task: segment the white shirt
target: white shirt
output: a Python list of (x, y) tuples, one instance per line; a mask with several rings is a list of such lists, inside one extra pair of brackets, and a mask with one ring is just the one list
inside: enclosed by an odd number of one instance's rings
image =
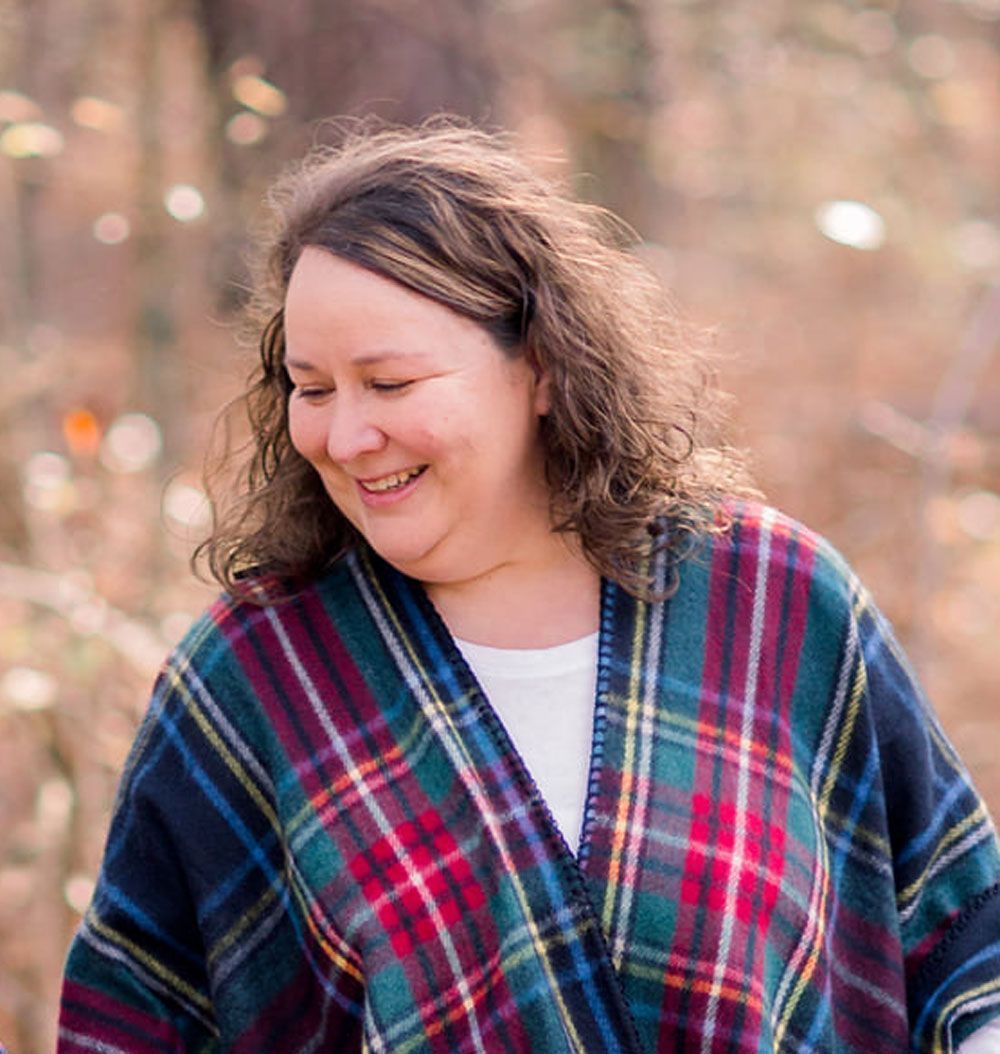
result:
[(598, 636), (597, 632), (569, 643), (541, 649), (511, 649), (497, 648), (456, 640), (457, 645), (485, 691), (572, 851), (578, 851), (590, 763), (596, 683)]
[(1000, 1019), (995, 1019), (971, 1034), (957, 1049), (956, 1054), (1000, 1054)]

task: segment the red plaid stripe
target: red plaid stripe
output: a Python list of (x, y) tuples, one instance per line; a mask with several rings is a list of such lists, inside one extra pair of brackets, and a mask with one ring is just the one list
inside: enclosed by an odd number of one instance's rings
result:
[(416, 943), (423, 943), (433, 938), (441, 925), (452, 926), (471, 911), (479, 909), (485, 902), (485, 893), (473, 875), (454, 838), (445, 828), (439, 813), (429, 808), (413, 820), (404, 822), (351, 860), (350, 870), (389, 936), (393, 948), (400, 957), (409, 954)]
[(690, 839), (682, 882), (682, 901), (694, 905), (703, 903), (713, 910), (722, 911), (734, 868), (738, 868), (736, 903), (736, 913), (740, 921), (747, 924), (755, 921), (759, 928), (766, 928), (777, 901), (784, 864), (784, 831), (775, 824), (767, 824), (757, 815), (744, 813), (745, 834), (742, 857), (734, 858), (737, 811), (732, 801), (721, 802), (716, 811), (707, 795), (693, 795)]

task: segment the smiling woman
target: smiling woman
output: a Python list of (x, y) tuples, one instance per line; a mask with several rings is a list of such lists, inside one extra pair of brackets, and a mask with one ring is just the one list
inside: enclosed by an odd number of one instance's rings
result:
[(59, 1050), (531, 1054), (679, 1051), (803, 1052), (988, 1050), (1000, 1004), (1000, 853), (993, 825), (873, 601), (838, 554), (808, 529), (754, 500), (735, 453), (705, 438), (716, 418), (698, 347), (625, 245), (618, 225), (532, 172), (503, 138), (444, 121), (413, 129), (360, 129), (291, 170), (271, 197), (277, 226), (262, 250), (260, 363), (244, 399), (254, 443), (236, 494), (221, 502), (203, 553), (226, 591), (167, 660), (124, 776), (100, 880), (67, 962)]
[[(404, 130), (349, 133), (337, 151), (317, 150), (277, 183), (270, 198), (277, 227), (262, 249), (256, 305), (263, 329), (261, 370), (245, 401), (260, 442), (248, 469), (248, 486), (233, 504), (221, 494), (218, 528), (203, 549), (217, 578), (238, 593), (240, 573), (249, 567), (266, 567), (286, 585), (309, 580), (357, 540), (356, 526), (339, 506), (316, 501), (323, 484), (290, 442), (287, 415), (291, 383), (286, 355), (286, 296), (305, 249), (390, 281), (408, 311), (449, 308), (448, 328), (463, 325), (509, 361), (526, 363), (551, 404), (536, 422), (548, 510), (548, 527), (583, 552), (588, 565), (642, 593), (653, 586), (647, 566), (652, 530), (661, 548), (681, 551), (690, 536), (724, 528), (724, 499), (747, 492), (741, 460), (734, 451), (708, 443), (718, 416), (717, 400), (705, 382), (704, 354), (698, 340), (670, 308), (660, 287), (626, 246), (632, 234), (602, 210), (573, 201), (517, 158), (507, 139), (445, 122), (427, 124), (417, 134)], [(673, 520), (673, 532), (660, 531), (665, 513)], [(485, 405), (498, 393), (477, 393)], [(370, 354), (402, 348), (372, 348)]]

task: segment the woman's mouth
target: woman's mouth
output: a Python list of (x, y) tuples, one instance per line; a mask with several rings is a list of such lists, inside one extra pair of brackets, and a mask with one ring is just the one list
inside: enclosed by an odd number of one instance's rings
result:
[(420, 475), (426, 470), (427, 465), (420, 466), (374, 479), (364, 480), (358, 480), (360, 487), (368, 493), (375, 494), (387, 493), (401, 488)]

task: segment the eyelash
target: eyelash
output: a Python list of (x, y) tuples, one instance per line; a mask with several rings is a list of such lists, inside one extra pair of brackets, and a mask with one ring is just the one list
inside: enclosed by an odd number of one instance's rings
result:
[(369, 387), (373, 390), (379, 392), (391, 392), (400, 391), (410, 386), (413, 382), (409, 380), (403, 380), (401, 381), (373, 381), (369, 383)]
[(308, 401), (318, 400), (328, 394), (331, 389), (307, 387), (300, 387), (296, 386), (293, 390), (293, 394), (296, 398)]
[[(382, 381), (374, 380), (367, 383), (372, 391), (383, 393), (399, 392), (409, 387), (413, 382), (409, 380), (397, 381)], [(322, 398), (335, 390), (331, 388), (319, 387), (297, 386), (293, 389), (296, 397), (310, 401)]]

